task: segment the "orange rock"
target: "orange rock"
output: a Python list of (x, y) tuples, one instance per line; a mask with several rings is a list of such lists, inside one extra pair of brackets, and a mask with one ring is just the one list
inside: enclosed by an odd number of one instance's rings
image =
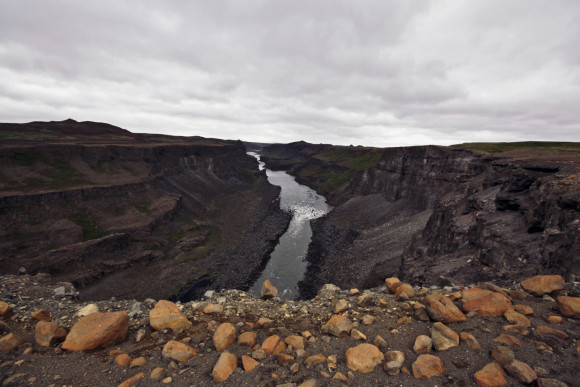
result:
[(559, 311), (565, 316), (571, 318), (580, 319), (580, 297), (575, 297), (561, 296), (557, 298), (557, 303)]
[(576, 345), (577, 353), (580, 354), (580, 339), (578, 339), (576, 343)]
[(122, 367), (128, 366), (131, 362), (133, 359), (128, 355), (124, 353), (119, 355), (114, 359), (114, 363)]
[(468, 346), (474, 349), (479, 349), (482, 347), (481, 346), (475, 337), (471, 334), (467, 332), (462, 332), (461, 331), (460, 336), (461, 341), (465, 342)]
[(276, 287), (274, 287), (272, 283), (268, 280), (265, 280), (263, 284), (261, 290), (261, 297), (264, 299), (270, 299), (278, 296), (278, 291)]
[(503, 346), (497, 346), (492, 349), (491, 354), (492, 358), (498, 362), (500, 364), (504, 366), (511, 363), (515, 358), (515, 356), (513, 352), (510, 348)]
[(207, 304), (203, 309), (203, 313), (208, 314), (215, 314), (222, 313), (224, 309), (223, 305), (218, 304), (214, 304), (210, 303), (211, 304)]
[(257, 361), (250, 357), (245, 355), (243, 355), (242, 358), (242, 362), (243, 368), (245, 372), (251, 372), (254, 368), (258, 366), (259, 364)]
[(155, 367), (151, 372), (149, 378), (150, 376), (150, 379), (158, 380), (159, 379), (165, 374), (165, 369), (161, 367)]
[(13, 315), (13, 311), (12, 307), (5, 302), (4, 301), (0, 301), (0, 317), (1, 319), (5, 319), (10, 317)]
[(404, 283), (396, 287), (395, 292), (397, 299), (404, 299), (411, 298), (415, 296), (415, 291), (411, 285)]
[(373, 371), (384, 359), (383, 353), (375, 346), (371, 344), (364, 343), (352, 348), (348, 349), (345, 354), (347, 367), (354, 371), (358, 371), (362, 373), (368, 373)]
[(151, 327), (156, 330), (171, 329), (174, 331), (182, 331), (190, 328), (192, 324), (181, 312), (177, 305), (169, 301), (164, 300), (160, 300), (149, 313)]
[(546, 294), (550, 294), (556, 292), (558, 292), (564, 288), (565, 282), (560, 275), (541, 275), (539, 276), (532, 277), (521, 282), (521, 285), (524, 290), (529, 293), (536, 296), (542, 296)]
[(288, 364), (294, 361), (294, 357), (288, 354), (281, 353), (276, 355), (276, 358), (279, 364), (282, 365)]
[(417, 379), (430, 379), (431, 377), (442, 376), (444, 371), (445, 371), (445, 367), (441, 359), (435, 356), (427, 354), (421, 354), (417, 359), (412, 365), (413, 376)]
[(270, 319), (265, 317), (260, 317), (256, 323), (256, 328), (270, 328), (273, 324), (274, 321)]
[(517, 304), (513, 307), (515, 311), (524, 315), (534, 315), (534, 312), (532, 308), (526, 305), (518, 304)]
[(459, 345), (459, 335), (454, 331), (440, 322), (437, 322), (433, 324), (431, 331), (431, 336), (434, 348), (439, 351), (447, 350), (448, 349)]
[(313, 355), (308, 357), (306, 360), (306, 364), (309, 366), (314, 366), (323, 363), (327, 361), (327, 359), (324, 355), (320, 354), (316, 354), (318, 355)]
[(539, 326), (536, 328), (536, 332), (543, 335), (560, 338), (560, 339), (567, 340), (569, 337), (569, 335), (562, 331), (545, 326)]
[(237, 334), (236, 333), (236, 329), (233, 324), (229, 323), (222, 323), (215, 331), (213, 337), (213, 342), (217, 351), (223, 351), (233, 343), (235, 342)]
[(423, 303), (426, 307), (429, 316), (435, 321), (442, 322), (446, 324), (463, 321), (466, 319), (465, 315), (461, 312), (449, 298), (439, 294), (434, 294), (426, 296), (423, 300)]
[(306, 340), (301, 336), (296, 335), (293, 335), (289, 336), (284, 340), (286, 344), (291, 345), (295, 349), (299, 349), (304, 350), (306, 346)]
[(492, 341), (497, 342), (505, 344), (511, 346), (517, 346), (521, 347), (524, 345), (521, 341), (514, 337), (510, 335), (505, 334), (501, 334), (496, 338)]
[(117, 386), (118, 387), (130, 387), (138, 380), (144, 377), (144, 373), (142, 372), (126, 380)]
[(343, 337), (348, 335), (352, 329), (353, 325), (351, 321), (346, 317), (339, 315), (333, 315), (328, 321), (321, 329), (323, 333), (331, 334), (338, 337)]
[(253, 347), (257, 344), (256, 343), (257, 338), (256, 333), (252, 332), (244, 332), (239, 336), (238, 341), (238, 345), (244, 346)]
[(5, 336), (0, 338), (0, 351), (8, 351), (16, 348), (24, 343), (24, 340), (19, 336), (13, 333), (10, 333)]
[(553, 315), (547, 318), (547, 322), (551, 324), (560, 324), (564, 321), (563, 320), (561, 316), (557, 316)]
[(193, 348), (183, 343), (173, 340), (166, 343), (162, 351), (162, 356), (165, 358), (169, 358), (180, 362), (184, 362), (197, 355), (197, 351)]
[(125, 311), (119, 312), (93, 313), (80, 319), (72, 328), (61, 347), (70, 351), (81, 351), (107, 347), (107, 346), (121, 342), (125, 339), (127, 333), (129, 317)]
[(500, 386), (507, 385), (507, 382), (505, 378), (506, 373), (501, 366), (494, 362), (491, 362), (486, 365), (480, 370), (474, 374), (474, 378), (476, 383), (481, 386)]
[(416, 339), (414, 344), (413, 351), (417, 354), (426, 354), (430, 352), (431, 352), (432, 346), (432, 340), (429, 336), (423, 335), (419, 335)]
[(509, 310), (504, 313), (504, 317), (513, 325), (503, 325), (502, 330), (509, 332), (518, 332), (524, 334), (528, 333), (528, 329), (531, 325), (530, 321), (523, 315), (513, 310)]
[(49, 311), (46, 309), (40, 309), (31, 313), (31, 319), (33, 320), (50, 322), (51, 321), (51, 317)]
[(130, 368), (138, 367), (147, 365), (147, 361), (146, 358), (141, 356), (141, 357), (134, 359), (130, 362)]
[(464, 313), (474, 311), (481, 315), (488, 316), (501, 316), (508, 310), (512, 308), (511, 302), (508, 298), (501, 294), (484, 289), (477, 288), (473, 288), (464, 291), (462, 300)]
[(51, 322), (42, 320), (37, 323), (35, 329), (35, 340), (40, 346), (50, 347), (52, 343), (63, 341), (67, 335), (67, 331), (63, 328), (58, 326), (55, 322)]
[(389, 293), (394, 294), (395, 294), (395, 291), (398, 286), (401, 285), (401, 281), (397, 278), (395, 277), (385, 278), (385, 284), (387, 289)]
[(237, 366), (237, 360), (236, 356), (228, 352), (222, 352), (219, 358), (212, 371), (212, 377), (215, 382), (223, 382), (236, 370)]
[(287, 346), (281, 339), (276, 345), (272, 353), (272, 354), (276, 354), (280, 353), (285, 350), (286, 350)]
[(280, 337), (277, 335), (272, 335), (264, 340), (261, 347), (267, 354), (273, 354), (275, 351), (277, 346), (280, 341)]
[(504, 366), (507, 372), (512, 376), (518, 380), (523, 383), (528, 384), (532, 383), (533, 381), (537, 379), (537, 375), (535, 371), (527, 364), (517, 360), (513, 360), (510, 364)]

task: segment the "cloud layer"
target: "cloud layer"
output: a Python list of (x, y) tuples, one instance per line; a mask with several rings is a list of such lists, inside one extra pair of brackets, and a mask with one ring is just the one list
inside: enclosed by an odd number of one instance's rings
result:
[(382, 146), (493, 141), (547, 140), (580, 141), (580, 2), (573, 0), (515, 0), (357, 1), (320, 0), (276, 1), (255, 0), (235, 1), (148, 1), (0, 0), (0, 122), (73, 119), (109, 122), (135, 132), (149, 132), (274, 142), (301, 141)]

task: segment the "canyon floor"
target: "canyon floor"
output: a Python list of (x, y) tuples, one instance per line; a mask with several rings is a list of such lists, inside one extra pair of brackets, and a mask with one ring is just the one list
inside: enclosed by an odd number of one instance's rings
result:
[[(40, 345), (41, 338), (35, 318), (50, 319), (68, 332), (79, 322), (78, 311), (90, 304), (76, 299), (78, 293), (70, 283), (52, 283), (48, 275), (6, 275), (1, 277), (0, 308), (2, 337), (0, 344), (0, 380), (6, 386), (150, 386), (167, 384), (178, 386), (216, 386), (214, 366), (225, 352), (235, 355), (233, 370), (220, 385), (229, 386), (327, 386), (334, 385), (371, 386), (387, 385), (408, 386), (477, 385), (473, 375), (495, 359), (489, 354), (496, 346), (508, 347), (525, 370), (504, 372), (502, 366), (493, 366), (496, 373), (505, 379), (505, 385), (521, 385), (520, 378), (537, 376), (537, 385), (548, 386), (580, 385), (577, 377), (580, 366), (580, 314), (568, 319), (557, 307), (557, 295), (580, 296), (580, 282), (544, 290), (556, 289), (552, 295), (534, 296), (522, 291), (520, 286), (504, 290), (487, 283), (479, 288), (400, 287), (398, 296), (384, 286), (360, 292), (353, 289), (343, 290), (328, 284), (311, 300), (289, 301), (276, 298), (262, 300), (238, 290), (211, 291), (200, 301), (173, 304), (162, 320), (184, 323), (184, 327), (173, 330), (154, 324), (152, 310), (163, 303), (150, 299), (139, 302), (132, 300), (114, 300), (93, 302), (99, 311), (107, 315), (117, 312), (128, 312), (128, 332), (120, 342), (85, 351), (69, 351), (62, 348), (64, 343), (49, 339), (49, 346)], [(441, 360), (444, 368), (440, 376), (423, 379), (415, 378), (420, 357), (414, 350), (415, 341), (420, 334), (433, 338), (433, 343), (455, 341), (452, 333), (436, 337), (441, 324), (433, 321), (449, 318), (424, 307), (428, 295), (443, 295), (456, 306), (468, 312), (464, 297), (470, 292), (480, 292), (507, 300), (509, 312), (495, 316), (485, 316), (473, 311), (467, 313), (464, 321), (443, 324), (462, 337), (447, 350), (423, 349)], [(405, 359), (397, 368), (382, 358), (373, 363), (371, 372), (354, 371), (353, 359), (347, 360), (347, 351), (365, 342), (383, 356), (392, 356), (392, 351), (400, 351)], [(175, 341), (185, 344), (193, 357), (179, 362), (167, 347)], [(217, 351), (215, 346), (224, 344), (217, 333), (230, 322), (235, 332), (225, 351)], [(494, 303), (483, 301), (476, 310), (498, 307)], [(245, 371), (250, 365), (252, 357), (258, 364), (252, 371)], [(516, 327), (506, 328), (514, 317), (517, 314)], [(19, 338), (14, 349), (9, 343), (13, 337)], [(367, 346), (361, 362), (369, 355)], [(333, 325), (331, 318), (342, 320)]]

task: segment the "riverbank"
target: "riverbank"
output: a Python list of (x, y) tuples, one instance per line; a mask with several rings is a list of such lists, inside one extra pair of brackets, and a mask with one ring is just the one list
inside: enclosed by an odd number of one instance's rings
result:
[[(488, 366), (494, 376), (510, 385), (520, 385), (523, 378), (537, 377), (539, 386), (577, 385), (577, 370), (580, 366), (580, 310), (571, 318), (563, 314), (557, 295), (580, 296), (580, 284), (564, 283), (556, 278), (539, 285), (552, 295), (535, 296), (523, 291), (520, 285), (504, 290), (489, 284), (476, 288), (453, 288), (396, 286), (394, 280), (387, 281), (394, 295), (384, 286), (363, 291), (325, 286), (314, 299), (301, 301), (261, 300), (237, 290), (210, 292), (199, 302), (178, 303), (174, 306), (154, 300), (114, 300), (94, 302), (94, 306), (106, 315), (127, 313), (127, 332), (119, 342), (107, 344), (102, 348), (78, 352), (65, 349), (71, 347), (60, 340), (48, 340), (48, 346), (39, 345), (39, 339), (46, 338), (39, 330), (37, 318), (48, 317), (67, 332), (75, 331), (80, 318), (77, 313), (90, 305), (75, 300), (75, 289), (68, 283), (51, 284), (47, 275), (1, 277), (0, 298), (7, 308), (1, 308), (0, 373), (3, 384), (9, 386), (116, 386), (133, 377), (134, 385), (212, 386), (218, 384), (214, 379), (226, 376), (221, 386), (325, 386), (347, 384), (357, 386), (402, 385), (407, 386), (474, 385), (488, 363), (503, 361), (507, 364)], [(430, 358), (420, 354), (427, 351), (444, 365), (428, 379), (422, 379), (421, 363)], [(377, 352), (374, 360), (364, 356), (357, 358), (351, 349), (363, 344)], [(221, 357), (232, 359), (230, 375), (227, 367), (215, 369)], [(441, 295), (449, 301), (437, 312), (439, 304), (428, 301)], [(476, 307), (482, 314), (472, 309), (474, 294), (485, 295)], [(6, 342), (14, 336), (20, 338), (13, 349), (7, 349)], [(405, 358), (397, 365), (384, 359), (401, 355)], [(555, 379), (564, 384), (549, 383), (542, 379)], [(489, 303), (489, 296), (502, 302)], [(419, 337), (423, 345), (415, 346)], [(183, 346), (181, 353), (173, 348)], [(453, 331), (442, 330), (441, 324)], [(498, 356), (498, 351), (509, 360)]]

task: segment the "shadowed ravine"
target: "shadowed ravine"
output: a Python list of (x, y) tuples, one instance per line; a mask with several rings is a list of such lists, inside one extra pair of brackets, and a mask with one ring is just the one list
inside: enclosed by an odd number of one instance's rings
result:
[[(273, 171), (266, 169), (267, 178), (270, 183), (281, 187), (280, 200), (280, 205), (283, 210), (292, 213), (292, 219), (287, 230), (280, 238), (277, 245), (271, 255), (267, 265), (261, 275), (250, 289), (250, 294), (259, 295), (264, 281), (269, 279), (279, 290), (279, 297), (293, 300), (299, 297), (298, 284), (304, 277), (308, 264), (305, 259), (312, 236), (312, 230), (310, 224), (310, 220), (322, 217), (330, 211), (331, 207), (326, 203), (326, 199), (308, 187), (297, 183), (294, 177), (282, 171)], [(265, 168), (265, 164), (260, 161), (260, 156), (252, 151), (248, 153), (258, 159), (260, 171)]]

